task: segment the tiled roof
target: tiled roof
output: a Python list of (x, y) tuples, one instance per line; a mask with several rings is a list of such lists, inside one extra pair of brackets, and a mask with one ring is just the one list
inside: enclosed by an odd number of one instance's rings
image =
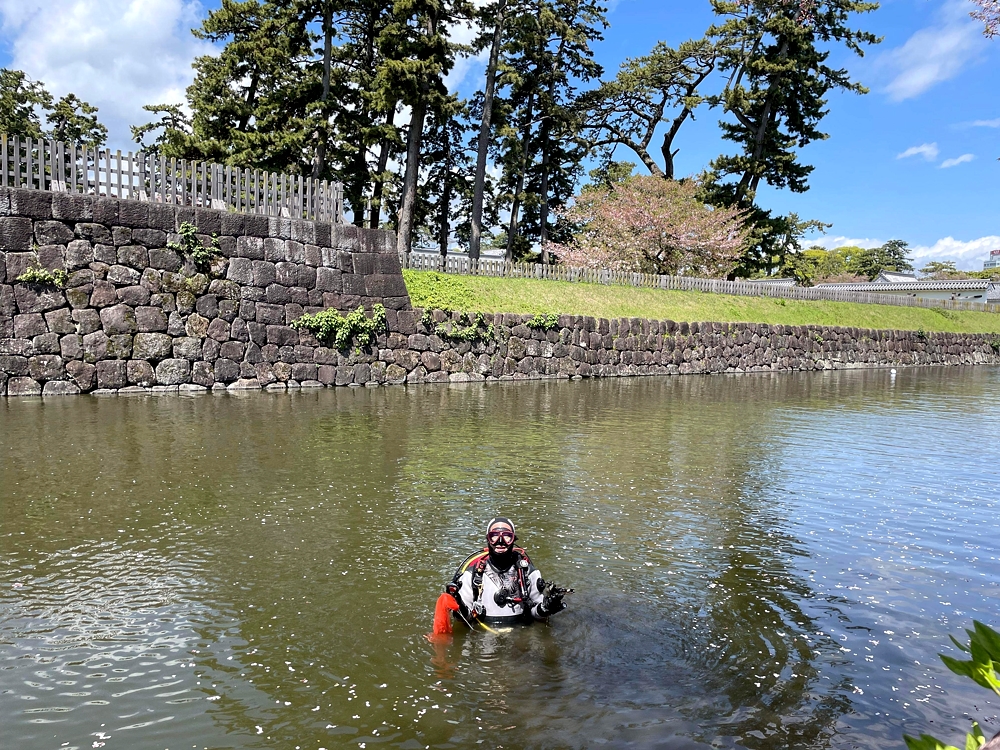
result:
[(962, 280), (929, 280), (889, 283), (879, 282), (833, 283), (825, 283), (817, 284), (814, 288), (875, 293), (905, 291), (985, 291), (990, 282), (986, 279), (964, 279)]

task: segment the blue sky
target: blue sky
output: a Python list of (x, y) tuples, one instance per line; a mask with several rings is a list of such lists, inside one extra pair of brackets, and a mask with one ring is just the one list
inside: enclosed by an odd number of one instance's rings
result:
[[(1000, 55), (1000, 40), (985, 40), (980, 26), (969, 18), (970, 0), (884, 0), (879, 10), (858, 19), (856, 23), (886, 38), (862, 59), (835, 48), (831, 58), (872, 91), (868, 95), (833, 94), (823, 126), (830, 139), (806, 147), (800, 159), (815, 166), (807, 194), (766, 190), (759, 196), (762, 205), (833, 224), (821, 245), (878, 244), (894, 237), (910, 242), (919, 265), (928, 260), (954, 260), (961, 268), (978, 269), (991, 249), (1000, 249)], [(128, 125), (142, 121), (142, 104), (181, 100), (195, 55), (212, 51), (188, 32), (215, 3), (186, 0), (0, 0), (0, 64), (22, 69), (58, 95), (71, 91), (98, 106), (111, 131), (111, 146), (131, 148)], [(624, 58), (646, 54), (659, 39), (673, 45), (702, 34), (713, 19), (708, 0), (617, 0), (607, 16), (611, 26), (594, 50), (610, 77)], [(696, 173), (729, 145), (718, 139), (718, 112), (705, 109), (679, 135), (678, 173)], [(453, 86), (464, 92), (480, 84), (482, 65), (473, 59), (452, 75)]]

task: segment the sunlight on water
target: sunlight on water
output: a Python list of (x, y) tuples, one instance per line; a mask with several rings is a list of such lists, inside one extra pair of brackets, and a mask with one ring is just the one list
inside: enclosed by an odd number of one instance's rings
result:
[[(1000, 371), (989, 368), (884, 371), (521, 384), (504, 386), (343, 389), (274, 395), (9, 400), (0, 409), (0, 691), (4, 744), (19, 748), (274, 748), (627, 747), (902, 748), (901, 734), (928, 731), (957, 742), (973, 716), (1000, 730), (995, 701), (947, 672), (935, 655), (976, 618), (997, 626), (1000, 550), (996, 540)], [(575, 588), (568, 610), (547, 624), (490, 634), (457, 631), (450, 644), (427, 644), (435, 598), (461, 559), (481, 545), (484, 523), (497, 511), (514, 518), (522, 541), (545, 577)]]

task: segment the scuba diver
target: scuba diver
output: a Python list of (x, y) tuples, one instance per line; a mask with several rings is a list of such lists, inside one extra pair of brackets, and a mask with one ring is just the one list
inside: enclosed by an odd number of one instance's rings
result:
[(539, 571), (533, 566), (524, 549), (515, 546), (516, 535), (513, 523), (505, 517), (496, 517), (489, 522), (486, 532), (487, 548), (471, 555), (460, 565), (446, 591), (456, 600), (458, 617), (472, 627), (476, 622), (493, 624), (529, 623), (535, 620), (542, 620), (565, 609), (564, 596), (572, 591), (544, 581)]

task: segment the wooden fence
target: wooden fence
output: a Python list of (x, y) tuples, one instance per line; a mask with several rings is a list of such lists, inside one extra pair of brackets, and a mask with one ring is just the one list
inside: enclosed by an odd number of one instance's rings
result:
[(428, 253), (412, 253), (400, 256), (403, 269), (435, 270), (447, 273), (512, 278), (530, 278), (672, 290), (694, 291), (741, 296), (757, 296), (801, 300), (823, 300), (871, 304), (973, 311), (1000, 312), (1000, 304), (975, 302), (960, 300), (937, 300), (904, 295), (884, 294), (804, 287), (782, 284), (648, 274), (552, 265), (508, 262), (500, 259), (482, 258), (476, 263), (464, 256), (448, 256), (443, 263), (440, 255)]
[(13, 187), (119, 198), (234, 211), (238, 212), (343, 223), (343, 194), (341, 184), (294, 175), (244, 169), (216, 163), (171, 159), (151, 153), (134, 153), (91, 148), (55, 141), (0, 135), (0, 187)]

